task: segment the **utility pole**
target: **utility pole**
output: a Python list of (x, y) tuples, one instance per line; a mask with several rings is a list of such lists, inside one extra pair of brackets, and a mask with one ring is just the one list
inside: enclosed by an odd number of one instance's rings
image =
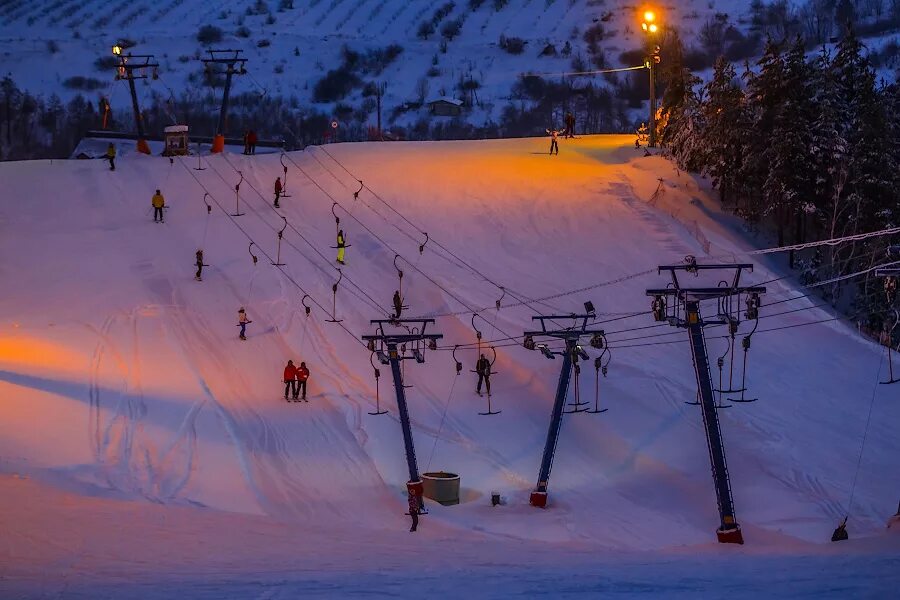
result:
[(647, 34), (650, 40), (654, 40), (652, 47), (653, 49), (645, 60), (644, 66), (649, 70), (649, 113), (648, 126), (649, 128), (648, 147), (656, 147), (656, 103), (655, 80), (656, 66), (660, 61), (660, 46), (655, 44), (655, 39), (660, 27), (658, 21), (656, 12), (652, 10), (645, 10), (643, 14), (642, 30)]
[[(370, 321), (376, 328), (376, 334), (362, 336), (371, 352), (375, 352), (381, 364), (390, 365), (396, 394), (398, 411), (403, 435), (409, 479), (406, 487), (419, 498), (421, 512), (424, 507), (422, 499), (423, 485), (419, 474), (407, 404), (405, 390), (401, 368), (401, 361), (413, 358), (419, 365), (425, 362), (424, 354), (426, 343), (429, 350), (435, 350), (437, 341), (443, 338), (442, 334), (425, 332), (428, 325), (435, 323), (434, 319), (387, 319)], [(401, 326), (407, 331), (400, 333), (385, 333), (384, 326), (396, 327)], [(406, 355), (407, 344), (413, 344), (411, 357)]]
[(653, 51), (645, 61), (645, 66), (649, 72), (649, 112), (648, 125), (649, 129), (648, 136), (648, 147), (656, 147), (656, 121), (657, 105), (655, 82), (657, 67), (660, 61), (660, 46), (655, 46)]
[(248, 60), (241, 56), (243, 50), (231, 50), (227, 49), (219, 50), (208, 49), (209, 58), (201, 59), (208, 74), (217, 73), (212, 65), (225, 65), (225, 76), (226, 76), (220, 113), (211, 149), (212, 154), (224, 151), (224, 137), (227, 125), (227, 117), (232, 76), (236, 74), (242, 75), (246, 73), (245, 64)]
[(144, 55), (122, 54), (122, 47), (117, 44), (112, 47), (112, 52), (118, 59), (116, 79), (124, 79), (128, 81), (137, 131), (137, 151), (146, 154), (150, 154), (150, 150), (145, 138), (142, 115), (140, 111), (136, 89), (135, 79), (147, 79), (147, 69), (151, 69), (151, 74), (155, 80), (158, 76), (158, 64), (154, 60), (154, 55)]
[[(589, 360), (588, 356), (579, 344), (581, 337), (591, 336), (591, 347), (603, 348), (604, 330), (588, 328), (588, 321), (596, 318), (591, 302), (585, 303), (586, 314), (533, 316), (532, 320), (540, 321), (541, 329), (537, 331), (525, 331), (523, 345), (530, 350), (539, 349), (546, 358), (553, 359), (557, 356), (563, 357), (554, 403), (536, 486), (530, 497), (530, 505), (544, 509), (547, 505), (548, 483), (562, 422), (562, 418), (573, 362), (580, 359)], [(536, 344), (534, 337), (544, 337), (563, 340), (566, 347), (561, 351), (552, 350), (545, 344)], [(547, 329), (547, 321), (571, 320), (575, 322), (571, 328)]]
[(384, 141), (382, 127), (382, 99), (386, 89), (386, 85), (383, 81), (379, 83), (375, 84), (375, 90), (377, 109), (377, 129), (379, 141)]
[[(752, 272), (753, 264), (716, 264), (698, 265), (693, 257), (684, 265), (658, 266), (658, 272), (668, 271), (672, 280), (670, 287), (646, 290), (647, 295), (655, 297), (651, 306), (656, 321), (687, 329), (694, 365), (702, 415), (707, 441), (720, 519), (717, 536), (719, 542), (743, 544), (742, 532), (736, 518), (720, 423), (718, 418), (704, 335), (703, 327), (713, 324), (735, 326), (739, 323), (740, 303), (741, 296), (746, 296), (746, 318), (757, 319), (760, 302), (759, 297), (767, 288), (758, 286), (740, 286), (740, 276), (745, 269)], [(734, 274), (732, 281), (713, 287), (684, 287), (678, 279), (677, 272), (686, 272), (698, 276), (700, 271), (716, 271), (731, 270)], [(716, 300), (718, 304), (718, 313), (715, 318), (703, 320), (700, 314), (700, 301)]]
[[(892, 307), (897, 297), (898, 283), (897, 283), (900, 278), (900, 268), (883, 267), (876, 270), (875, 273), (876, 277), (884, 278), (884, 287), (886, 299), (888, 307)], [(892, 384), (900, 382), (900, 377), (895, 377), (893, 371), (892, 359), (893, 337), (893, 331), (900, 322), (900, 312), (894, 307), (894, 325), (889, 329), (886, 322), (881, 335), (881, 342), (887, 349), (889, 368), (889, 376), (888, 380), (879, 382), (882, 384)]]

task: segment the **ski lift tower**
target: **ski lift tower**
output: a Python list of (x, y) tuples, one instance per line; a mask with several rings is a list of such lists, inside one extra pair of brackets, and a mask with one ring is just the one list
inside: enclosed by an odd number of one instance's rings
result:
[[(544, 509), (547, 504), (547, 492), (550, 473), (560, 431), (573, 362), (580, 358), (588, 361), (588, 355), (579, 344), (582, 337), (591, 336), (591, 346), (597, 348), (603, 347), (604, 330), (588, 328), (588, 322), (596, 318), (593, 303), (585, 302), (585, 314), (533, 316), (532, 321), (540, 321), (541, 327), (540, 331), (525, 331), (523, 345), (530, 350), (539, 349), (546, 358), (553, 359), (557, 356), (563, 356), (556, 394), (536, 486), (530, 497), (530, 505)], [(534, 340), (535, 336), (564, 340), (565, 348), (560, 351), (553, 351), (545, 344), (537, 344)], [(575, 322), (570, 328), (547, 329), (547, 321), (571, 320)]]
[(202, 59), (206, 73), (212, 73), (215, 65), (225, 65), (225, 82), (219, 119), (210, 152), (217, 153), (224, 151), (224, 137), (227, 124), (227, 117), (232, 76), (236, 74), (242, 75), (246, 73), (245, 64), (248, 60), (241, 56), (242, 50), (224, 49), (220, 50), (208, 49), (209, 57)]
[[(646, 290), (647, 295), (654, 297), (652, 308), (655, 320), (686, 329), (688, 333), (699, 392), (703, 421), (705, 429), (720, 518), (717, 536), (719, 542), (743, 544), (742, 532), (736, 518), (721, 429), (718, 418), (703, 329), (707, 325), (736, 325), (739, 318), (741, 297), (746, 296), (746, 318), (751, 319), (758, 317), (759, 297), (767, 288), (758, 286), (741, 286), (740, 279), (744, 270), (752, 272), (753, 264), (698, 264), (693, 257), (688, 257), (683, 265), (658, 266), (658, 273), (665, 271), (672, 275), (670, 287)], [(734, 273), (730, 282), (722, 281), (716, 287), (685, 287), (677, 276), (680, 271), (698, 276), (700, 271), (730, 271)], [(700, 301), (717, 300), (719, 313), (712, 319), (703, 319), (700, 314)]]
[[(390, 365), (396, 393), (398, 411), (403, 435), (409, 476), (408, 489), (414, 491), (420, 502), (420, 512), (424, 507), (422, 500), (423, 485), (419, 475), (401, 368), (401, 361), (413, 358), (419, 365), (425, 362), (424, 354), (425, 344), (431, 351), (436, 349), (437, 340), (442, 339), (444, 335), (436, 333), (426, 333), (426, 326), (435, 323), (434, 319), (389, 319), (370, 321), (376, 328), (376, 334), (362, 336), (371, 352), (375, 352), (380, 363)], [(385, 333), (384, 326), (403, 327), (406, 331), (394, 333)], [(406, 356), (407, 343), (413, 345), (412, 356)]]
[(119, 43), (112, 47), (112, 54), (118, 59), (116, 79), (124, 79), (128, 81), (137, 131), (137, 151), (146, 154), (150, 154), (150, 150), (146, 140), (142, 117), (139, 106), (135, 83), (135, 79), (147, 79), (147, 69), (150, 69), (153, 79), (158, 78), (158, 64), (154, 60), (154, 55), (144, 55), (122, 54), (123, 48)]

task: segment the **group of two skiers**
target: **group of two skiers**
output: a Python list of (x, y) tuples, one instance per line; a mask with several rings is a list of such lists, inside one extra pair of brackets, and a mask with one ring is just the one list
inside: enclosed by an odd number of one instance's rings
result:
[[(301, 362), (299, 367), (295, 366), (292, 360), (288, 360), (287, 364), (284, 370), (283, 379), (285, 385), (284, 398), (288, 401), (306, 401), (307, 381), (310, 374), (305, 362)], [(291, 397), (289, 400), (289, 393)]]
[(249, 129), (245, 131), (243, 138), (244, 145), (244, 149), (243, 154), (248, 155), (255, 155), (256, 146), (258, 142), (258, 137), (255, 130)]

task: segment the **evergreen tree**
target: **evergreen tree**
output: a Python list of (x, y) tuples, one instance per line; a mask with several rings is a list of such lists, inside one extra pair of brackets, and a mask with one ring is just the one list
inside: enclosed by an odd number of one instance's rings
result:
[[(703, 162), (703, 172), (711, 177), (714, 186), (718, 187), (722, 203), (727, 202), (732, 195), (741, 189), (741, 173), (744, 165), (750, 124), (745, 107), (743, 92), (735, 81), (736, 75), (733, 66), (721, 56), (716, 62), (712, 79), (704, 88), (706, 98), (701, 107), (701, 118), (704, 126), (700, 142), (705, 149), (705, 156)], [(744, 215), (751, 220), (755, 220), (759, 215), (751, 211)]]
[[(785, 229), (792, 218), (795, 224), (794, 242), (802, 242), (804, 235), (804, 215), (815, 192), (815, 166), (811, 152), (813, 140), (812, 129), (816, 115), (811, 86), (812, 69), (806, 60), (804, 42), (798, 37), (784, 58), (780, 95), (783, 102), (774, 110), (769, 148), (765, 155), (767, 160), (768, 172), (763, 187), (766, 211), (775, 217), (779, 245), (785, 244)], [(794, 253), (790, 254), (790, 266), (794, 267)]]

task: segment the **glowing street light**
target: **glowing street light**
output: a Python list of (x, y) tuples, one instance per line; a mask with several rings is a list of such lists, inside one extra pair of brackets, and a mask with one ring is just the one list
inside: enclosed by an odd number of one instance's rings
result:
[(122, 49), (122, 47), (118, 44), (116, 44), (112, 46), (112, 54), (117, 56), (121, 55)]
[[(650, 100), (648, 126), (649, 132), (648, 147), (655, 147), (656, 143), (655, 116), (656, 110), (655, 83), (655, 65), (660, 61), (659, 50), (659, 46), (656, 46), (654, 41), (652, 54), (645, 62), (650, 74), (649, 91), (650, 89)], [(659, 26), (657, 23), (657, 14), (652, 10), (645, 10), (643, 13), (643, 21), (641, 25), (642, 30), (649, 35), (653, 35), (659, 32)]]

